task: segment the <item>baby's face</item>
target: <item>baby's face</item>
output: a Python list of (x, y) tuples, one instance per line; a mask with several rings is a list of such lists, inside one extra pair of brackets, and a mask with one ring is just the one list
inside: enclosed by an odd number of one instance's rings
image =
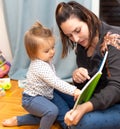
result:
[(48, 62), (52, 60), (55, 54), (55, 43), (52, 41), (48, 42), (47, 42), (40, 44), (38, 51), (38, 54), (37, 55), (38, 59), (43, 60), (43, 61)]

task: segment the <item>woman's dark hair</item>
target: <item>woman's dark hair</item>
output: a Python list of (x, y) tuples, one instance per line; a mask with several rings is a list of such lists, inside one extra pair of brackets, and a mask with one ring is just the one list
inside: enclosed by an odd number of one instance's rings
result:
[(65, 57), (67, 54), (70, 47), (74, 48), (74, 43), (65, 35), (61, 29), (60, 25), (64, 22), (72, 16), (73, 17), (75, 17), (86, 23), (88, 26), (90, 35), (89, 36), (89, 42), (91, 43), (96, 35), (99, 31), (100, 20), (98, 19), (96, 15), (86, 8), (80, 4), (74, 1), (71, 1), (67, 3), (63, 2), (59, 3), (56, 9), (55, 16), (56, 14), (56, 21), (59, 28), (61, 38), (63, 46), (62, 55), (62, 57)]

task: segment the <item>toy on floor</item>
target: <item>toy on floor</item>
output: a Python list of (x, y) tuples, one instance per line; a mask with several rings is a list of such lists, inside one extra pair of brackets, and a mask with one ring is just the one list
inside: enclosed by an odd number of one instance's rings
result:
[(5, 90), (9, 90), (11, 87), (10, 78), (4, 78), (0, 79), (0, 88), (3, 88)]
[(11, 87), (10, 78), (3, 78), (1, 79), (0, 80), (0, 96), (4, 96), (5, 95), (5, 91), (10, 89)]
[(10, 66), (10, 64), (5, 58), (2, 54), (1, 50), (0, 52), (0, 78), (1, 78), (8, 74), (8, 73), (10, 69), (11, 64)]

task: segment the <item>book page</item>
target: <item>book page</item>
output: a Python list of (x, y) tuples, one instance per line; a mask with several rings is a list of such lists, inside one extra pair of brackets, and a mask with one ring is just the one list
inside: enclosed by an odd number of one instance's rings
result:
[(77, 99), (73, 108), (74, 109), (75, 109), (77, 105), (88, 101), (91, 97), (99, 81), (102, 74), (102, 71), (106, 61), (108, 53), (108, 52), (107, 50), (102, 61), (100, 67), (98, 71), (86, 84), (81, 91), (81, 95), (79, 95), (78, 99)]

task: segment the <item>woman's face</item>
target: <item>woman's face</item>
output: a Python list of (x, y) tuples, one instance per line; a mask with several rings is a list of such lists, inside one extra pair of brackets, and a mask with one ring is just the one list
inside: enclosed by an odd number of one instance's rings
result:
[(88, 25), (84, 22), (79, 20), (78, 18), (74, 17), (70, 17), (69, 19), (61, 24), (61, 26), (60, 26), (64, 34), (69, 37), (70, 41), (71, 39), (72, 41), (77, 43), (86, 48), (88, 47), (89, 33)]

